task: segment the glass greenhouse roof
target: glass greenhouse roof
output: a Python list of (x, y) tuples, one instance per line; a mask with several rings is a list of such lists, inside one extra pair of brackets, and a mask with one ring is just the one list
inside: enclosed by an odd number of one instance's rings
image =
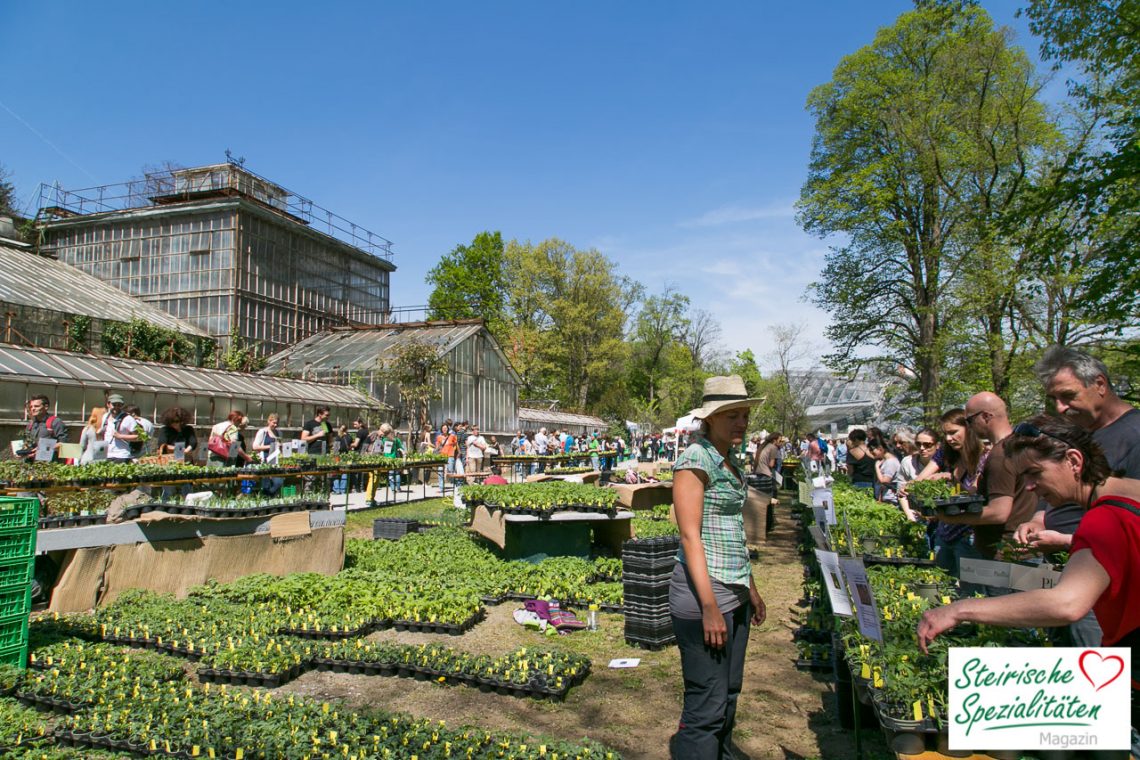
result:
[(377, 400), (351, 387), (320, 382), (140, 361), (106, 356), (80, 354), (51, 349), (29, 348), (0, 343), (0, 381), (9, 378), (56, 385), (93, 386), (115, 390), (163, 392), (200, 396), (211, 396), (221, 393), (238, 398), (269, 399), (280, 401), (371, 408), (385, 406)]
[(49, 310), (122, 322), (129, 322), (136, 317), (156, 325), (192, 336), (209, 337), (208, 333), (190, 323), (177, 318), (159, 308), (131, 296), (116, 287), (65, 263), (13, 247), (0, 245), (0, 301)]

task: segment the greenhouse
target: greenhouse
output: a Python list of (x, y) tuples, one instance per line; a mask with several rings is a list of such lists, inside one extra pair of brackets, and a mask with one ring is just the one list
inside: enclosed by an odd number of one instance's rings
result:
[[(64, 263), (9, 244), (0, 244), (0, 307), (6, 316), (3, 328), (4, 343), (29, 344), (49, 348), (98, 351), (104, 325), (109, 322), (127, 322), (140, 318), (151, 324), (189, 336), (209, 337), (208, 333), (193, 324), (173, 316), (153, 305), (129, 296), (98, 278)], [(85, 317), (90, 321), (87, 330), (77, 330), (76, 317)]]
[(430, 403), (429, 418), (436, 426), (446, 419), (472, 421), (486, 434), (509, 434), (515, 432), (518, 420), (517, 399), (520, 379), (500, 347), (481, 320), (456, 320), (335, 329), (314, 335), (271, 357), (263, 373), (271, 375), (296, 376), (349, 385), (360, 385), (375, 397), (396, 408), (401, 404), (397, 388), (385, 379), (381, 364), (392, 356), (400, 345), (415, 341), (434, 344), (449, 367), (437, 386), (442, 396)]
[(140, 407), (144, 417), (157, 421), (165, 409), (177, 405), (191, 412), (193, 425), (204, 428), (225, 417), (231, 409), (242, 409), (255, 427), (263, 424), (268, 413), (278, 413), (283, 430), (298, 429), (312, 416), (314, 405), (329, 405), (333, 424), (347, 424), (355, 418), (380, 411), (383, 404), (355, 389), (326, 383), (81, 354), (51, 349), (29, 348), (0, 344), (0, 428), (11, 440), (24, 426), (26, 401), (33, 395), (46, 394), (52, 402), (51, 411), (72, 427), (74, 440), (92, 408), (105, 406), (108, 393), (117, 392)]
[(545, 426), (549, 433), (555, 430), (566, 431), (576, 437), (580, 435), (595, 432), (604, 433), (608, 428), (608, 423), (603, 419), (593, 416), (559, 411), (520, 407), (518, 411), (519, 429), (523, 431), (536, 431)]

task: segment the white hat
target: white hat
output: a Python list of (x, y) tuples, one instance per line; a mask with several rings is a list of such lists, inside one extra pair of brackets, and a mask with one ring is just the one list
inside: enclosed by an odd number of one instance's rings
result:
[(763, 402), (766, 397), (749, 398), (743, 379), (738, 374), (729, 376), (715, 376), (707, 378), (704, 383), (702, 405), (695, 409), (691, 410), (689, 414), (698, 419), (705, 419), (717, 412), (735, 408), (754, 406)]

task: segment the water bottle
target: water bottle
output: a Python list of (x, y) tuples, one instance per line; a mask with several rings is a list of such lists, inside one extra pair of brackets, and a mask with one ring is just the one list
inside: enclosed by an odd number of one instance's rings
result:
[(591, 604), (588, 606), (587, 623), (587, 630), (592, 631), (598, 631), (598, 604)]

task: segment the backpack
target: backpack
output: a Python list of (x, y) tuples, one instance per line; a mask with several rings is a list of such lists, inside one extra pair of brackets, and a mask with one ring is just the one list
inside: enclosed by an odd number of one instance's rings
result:
[(826, 440), (822, 438), (818, 438), (818, 442), (820, 453), (826, 456), (828, 452), (828, 444)]
[[(44, 423), (46, 428), (50, 431), (52, 423), (58, 418), (53, 414), (48, 416)], [(34, 426), (35, 422), (34, 420), (29, 420), (26, 430), (30, 434)]]

